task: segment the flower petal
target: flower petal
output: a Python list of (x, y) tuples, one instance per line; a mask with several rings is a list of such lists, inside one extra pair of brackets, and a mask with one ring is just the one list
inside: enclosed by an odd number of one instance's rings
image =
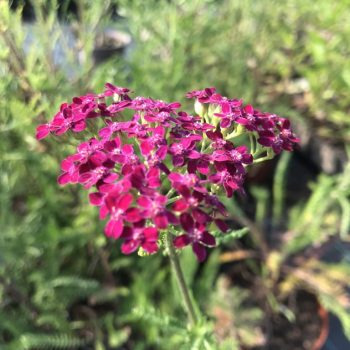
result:
[(126, 212), (126, 221), (133, 223), (140, 221), (142, 218), (140, 211), (138, 208), (129, 208)]
[(167, 228), (168, 224), (168, 218), (166, 214), (167, 213), (158, 213), (154, 218), (154, 222), (156, 226), (160, 229), (164, 229)]
[(140, 244), (140, 242), (139, 240), (135, 240), (131, 239), (132, 240), (127, 240), (122, 244), (121, 249), (122, 253), (128, 255), (132, 253), (137, 250)]
[(211, 221), (212, 221), (211, 217), (206, 213), (200, 209), (196, 208), (192, 210), (192, 214), (196, 222), (200, 224), (206, 224)]
[(184, 234), (179, 236), (178, 236), (174, 238), (173, 243), (175, 247), (175, 248), (180, 249), (186, 246), (191, 243), (191, 241), (188, 235)]
[(218, 228), (223, 232), (224, 232), (224, 233), (228, 231), (229, 227), (228, 226), (223, 220), (219, 219), (215, 219), (215, 223)]
[(206, 231), (204, 231), (201, 236), (200, 241), (201, 242), (206, 245), (209, 246), (215, 246), (216, 244), (216, 242), (215, 237), (210, 234)]
[(196, 256), (199, 261), (199, 262), (203, 262), (206, 258), (207, 254), (206, 249), (200, 244), (196, 242), (195, 241), (192, 245), (192, 249)]
[(158, 246), (156, 242), (150, 242), (146, 241), (148, 242), (143, 242), (141, 245), (141, 246), (147, 253), (152, 254), (157, 252), (158, 250)]
[(44, 125), (39, 125), (36, 130), (36, 139), (39, 140), (40, 140), (46, 137), (50, 132), (50, 126), (47, 124), (42, 124)]
[(117, 239), (121, 236), (123, 229), (123, 221), (121, 220), (109, 220), (106, 226), (105, 227), (105, 232), (106, 236), (110, 238)]
[(133, 196), (129, 193), (126, 194), (122, 195), (121, 195), (118, 201), (118, 203), (117, 208), (120, 209), (124, 210), (128, 209), (133, 200)]
[(68, 173), (64, 173), (62, 174), (58, 177), (57, 181), (59, 185), (64, 185), (70, 182), (71, 179), (69, 174)]
[(181, 226), (183, 227), (186, 232), (193, 232), (194, 228), (194, 221), (191, 215), (187, 213), (183, 213), (182, 215), (181, 213), (180, 220)]
[(146, 241), (157, 241), (158, 239), (159, 234), (157, 229), (154, 227), (147, 227), (143, 230), (143, 234), (144, 236)]
[(99, 192), (89, 193), (89, 198), (90, 204), (94, 205), (95, 206), (100, 206), (102, 204), (104, 195), (101, 193)]
[(181, 212), (185, 211), (189, 207), (188, 202), (183, 198), (182, 198), (173, 203), (172, 210), (177, 212)]

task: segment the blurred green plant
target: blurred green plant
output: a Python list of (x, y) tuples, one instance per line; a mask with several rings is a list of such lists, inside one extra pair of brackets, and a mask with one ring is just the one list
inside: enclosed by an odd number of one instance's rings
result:
[[(77, 34), (75, 51), (66, 46), (64, 60), (75, 69), (73, 78), (61, 67), (54, 65), (54, 48), (64, 35), (63, 26), (58, 20), (56, 10), (59, 2), (33, 1), (36, 20), (30, 27), (21, 20), (21, 6), (16, 12), (10, 11), (8, 3), (3, 0), (0, 4), (0, 109), (0, 130), (1, 134), (0, 151), (0, 219), (2, 233), (0, 239), (0, 278), (1, 284), (0, 305), (1, 309), (0, 334), (1, 348), (17, 349), (60, 349), (77, 348), (85, 344), (102, 342), (102, 327), (106, 326), (102, 316), (100, 326), (96, 315), (91, 308), (75, 311), (73, 305), (83, 304), (85, 300), (105, 290), (105, 284), (111, 276), (103, 248), (106, 242), (95, 234), (102, 230), (97, 225), (94, 212), (80, 204), (80, 193), (73, 190), (58, 190), (54, 187), (58, 155), (50, 151), (50, 156), (46, 151), (51, 148), (51, 144), (39, 145), (34, 141), (35, 122), (53, 114), (60, 101), (66, 99), (73, 89), (84, 90), (89, 89), (88, 78), (93, 65), (92, 54), (94, 39), (93, 33), (98, 25), (109, 20), (106, 14), (109, 4), (80, 2), (78, 17), (71, 21), (76, 27)], [(83, 50), (85, 59), (77, 63), (76, 56), (79, 50)], [(28, 35), (32, 35), (33, 44), (26, 47)]]

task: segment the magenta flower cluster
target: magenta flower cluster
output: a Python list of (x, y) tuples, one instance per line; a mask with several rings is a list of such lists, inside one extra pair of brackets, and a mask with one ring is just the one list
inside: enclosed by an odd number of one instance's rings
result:
[[(179, 249), (190, 244), (199, 261), (206, 259), (206, 247), (215, 247), (216, 241), (212, 231), (226, 232), (228, 228), (224, 220), (227, 212), (219, 197), (223, 193), (230, 198), (235, 191), (242, 191), (247, 166), (272, 151), (277, 154), (284, 150), (291, 151), (298, 140), (292, 132), (289, 121), (274, 114), (263, 113), (248, 105), (244, 106), (241, 100), (225, 98), (213, 88), (190, 92), (187, 97), (196, 99), (194, 116), (178, 109), (182, 106), (177, 102), (170, 103), (143, 97), (130, 98), (130, 90), (107, 83), (102, 94), (91, 94), (73, 98), (72, 102), (63, 104), (51, 122), (38, 126), (36, 136), (39, 141), (50, 134), (58, 136), (68, 132), (79, 133), (87, 129), (93, 137), (78, 145), (76, 153), (69, 156), (61, 162), (61, 174), (58, 178), (58, 184), (79, 183), (87, 189), (95, 188), (89, 195), (90, 203), (99, 207), (100, 219), (106, 219), (105, 232), (107, 237), (122, 240), (121, 251), (127, 255), (140, 248), (149, 253), (155, 253), (159, 248), (159, 234), (164, 231), (173, 236), (174, 246)], [(232, 139), (244, 135), (250, 135), (250, 146), (233, 144)], [(100, 129), (95, 129), (98, 123), (102, 124)]]

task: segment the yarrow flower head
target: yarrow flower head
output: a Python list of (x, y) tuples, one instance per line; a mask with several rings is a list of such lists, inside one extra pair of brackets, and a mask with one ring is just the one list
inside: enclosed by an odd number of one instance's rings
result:
[[(152, 255), (160, 249), (160, 233), (164, 232), (172, 237), (174, 246), (179, 249), (189, 245), (200, 262), (207, 257), (207, 248), (216, 246), (214, 231), (220, 231), (223, 235), (228, 229), (225, 219), (227, 211), (220, 199), (221, 194), (231, 198), (236, 191), (243, 193), (244, 181), (248, 167), (254, 163), (270, 158), (283, 150), (292, 151), (299, 140), (292, 131), (290, 121), (274, 114), (261, 112), (239, 99), (230, 99), (219, 94), (212, 87), (187, 93), (187, 98), (195, 98), (195, 110), (193, 114), (178, 110), (182, 106), (177, 102), (169, 103), (139, 96), (132, 99), (130, 90), (107, 83), (104, 92), (73, 98), (72, 102), (62, 104), (59, 111), (50, 122), (37, 127), (36, 137), (39, 141), (50, 135), (60, 136), (68, 132), (77, 133), (85, 132), (89, 137), (77, 146), (76, 152), (62, 161), (58, 184), (78, 183), (90, 191), (89, 198), (92, 205), (99, 207), (101, 220), (106, 220), (105, 234), (108, 238), (122, 241), (121, 251), (126, 255), (140, 249)], [(235, 139), (246, 135), (242, 144), (236, 144)]]

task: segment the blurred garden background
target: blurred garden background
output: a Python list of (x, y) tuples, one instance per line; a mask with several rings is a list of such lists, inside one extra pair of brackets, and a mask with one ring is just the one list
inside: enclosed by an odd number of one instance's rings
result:
[[(14, 1), (0, 0), (0, 349), (19, 350), (54, 349), (138, 350), (155, 349), (343, 350), (350, 349), (350, 162), (350, 1), (260, 0), (232, 1), (226, 0), (105, 0), (51, 0)], [(180, 256), (187, 280), (207, 320), (193, 330), (187, 329), (186, 320), (166, 256), (124, 256), (115, 242), (106, 239), (96, 208), (89, 206), (87, 196), (77, 187), (59, 187), (56, 180), (60, 162), (71, 148), (64, 139), (35, 140), (35, 126), (52, 118), (62, 102), (83, 94), (101, 91), (105, 82), (128, 87), (140, 95), (180, 102), (189, 107), (193, 101), (185, 101), (184, 92), (214, 85), (222, 95), (242, 98), (262, 110), (271, 111), (291, 119), (296, 132), (301, 139), (300, 147), (292, 154), (285, 154), (251, 170), (246, 187), (247, 194), (226, 202), (230, 212), (229, 224), (234, 233), (200, 265), (186, 249)]]

